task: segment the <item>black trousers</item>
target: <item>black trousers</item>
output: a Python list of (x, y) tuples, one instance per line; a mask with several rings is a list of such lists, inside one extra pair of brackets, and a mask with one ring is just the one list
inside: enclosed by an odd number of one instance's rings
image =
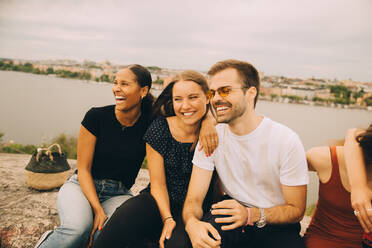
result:
[[(148, 191), (138, 195), (126, 201), (116, 210), (103, 229), (93, 244), (93, 248), (105, 248), (110, 247), (114, 248), (118, 247), (121, 248), (128, 247), (132, 248), (157, 247), (160, 236), (162, 231), (163, 225), (159, 210), (155, 200)], [(170, 239), (165, 242), (165, 247), (170, 248), (191, 247), (191, 244), (185, 231), (181, 214), (174, 217), (177, 224)]]
[(221, 237), (222, 244), (220, 248), (238, 248), (242, 247), (257, 248), (281, 247), (292, 248), (305, 248), (304, 243), (299, 233), (301, 228), (299, 223), (292, 224), (272, 225), (267, 225), (262, 228), (258, 228), (254, 226), (248, 226), (242, 227), (229, 231), (222, 231), (221, 229), (222, 223), (216, 223), (215, 219), (219, 217), (226, 217), (219, 215), (212, 215), (210, 211), (203, 216), (202, 220), (211, 224), (217, 229)]
[[(217, 217), (226, 217), (222, 215), (212, 215), (210, 211), (205, 214), (201, 220), (209, 223), (213, 225), (219, 233), (221, 237), (221, 248), (270, 248), (274, 247), (297, 248), (306, 248), (303, 241), (299, 234), (300, 230), (300, 223), (293, 224), (277, 225), (267, 225), (263, 228), (259, 228), (252, 226), (241, 227), (230, 231), (222, 231), (221, 228), (222, 224), (214, 222)], [(187, 234), (184, 229), (178, 232), (178, 236), (184, 235), (183, 240), (188, 240), (187, 246), (177, 246), (180, 247), (187, 247), (192, 248), (192, 247)]]

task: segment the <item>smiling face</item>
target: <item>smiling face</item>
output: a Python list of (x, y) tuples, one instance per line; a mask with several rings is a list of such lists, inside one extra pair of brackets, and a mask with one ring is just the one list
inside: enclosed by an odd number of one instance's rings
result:
[(249, 94), (245, 94), (246, 90), (243, 89), (243, 85), (236, 69), (228, 68), (217, 73), (211, 77), (210, 82), (210, 89), (217, 91), (220, 87), (227, 87), (232, 90), (226, 97), (222, 97), (216, 92), (213, 98), (211, 98), (211, 102), (212, 106), (216, 112), (217, 122), (222, 123), (229, 123), (243, 115), (247, 109), (248, 106), (247, 101), (247, 97), (249, 97)]
[(174, 111), (177, 117), (181, 120), (186, 124), (190, 125), (194, 125), (198, 123), (202, 118), (206, 112), (208, 102), (205, 94), (202, 89), (200, 85), (192, 81), (184, 81), (182, 80), (175, 83), (172, 91), (173, 99), (172, 99)]
[(148, 90), (147, 87), (148, 86), (141, 88), (137, 81), (135, 74), (130, 70), (130, 69), (126, 68), (121, 70), (116, 74), (114, 82), (112, 88), (115, 98), (116, 106), (116, 110), (125, 111), (129, 111), (137, 107), (140, 107), (141, 99), (146, 95)]

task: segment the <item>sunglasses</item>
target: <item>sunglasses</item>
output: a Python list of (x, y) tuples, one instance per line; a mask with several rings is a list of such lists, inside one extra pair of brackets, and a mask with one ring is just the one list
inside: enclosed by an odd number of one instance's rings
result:
[(213, 99), (217, 91), (220, 96), (224, 98), (225, 97), (226, 97), (230, 94), (233, 89), (245, 89), (249, 87), (233, 88), (232, 88), (228, 86), (223, 86), (225, 87), (221, 87), (216, 90), (210, 89), (206, 94), (209, 100)]

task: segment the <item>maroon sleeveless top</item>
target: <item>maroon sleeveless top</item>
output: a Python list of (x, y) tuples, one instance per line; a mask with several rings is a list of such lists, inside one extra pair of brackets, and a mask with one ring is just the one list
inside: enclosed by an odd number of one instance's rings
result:
[(342, 184), (340, 176), (336, 147), (331, 147), (332, 172), (329, 181), (325, 183), (319, 182), (319, 197), (315, 212), (305, 235), (305, 243), (308, 248), (326, 248), (341, 247), (360, 248), (362, 244), (362, 237), (363, 231), (357, 218), (353, 213), (350, 200), (350, 193), (346, 191)]

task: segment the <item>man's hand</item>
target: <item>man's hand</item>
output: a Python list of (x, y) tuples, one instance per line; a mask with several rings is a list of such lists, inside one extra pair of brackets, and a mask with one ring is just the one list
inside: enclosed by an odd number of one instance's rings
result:
[(352, 206), (355, 211), (357, 217), (363, 229), (366, 233), (370, 233), (372, 230), (372, 206), (371, 202), (372, 196), (372, 191), (367, 187), (363, 187), (361, 188), (353, 190), (351, 190), (351, 202)]
[[(247, 222), (248, 214), (247, 209), (241, 204), (235, 200), (231, 199), (232, 200), (225, 200), (212, 205), (212, 209), (211, 213), (214, 215), (226, 215), (229, 217), (224, 217), (214, 219), (216, 223), (232, 223), (229, 225), (224, 225), (220, 228), (223, 230), (232, 230), (241, 226), (245, 226)], [(250, 218), (253, 220), (253, 219), (257, 219), (255, 216), (254, 218)]]
[(100, 231), (102, 230), (104, 224), (107, 219), (107, 217), (102, 208), (94, 212), (94, 221), (92, 230), (90, 235), (89, 242), (87, 246), (87, 247), (91, 247), (93, 241), (93, 237), (97, 229)]
[(159, 241), (159, 246), (160, 248), (164, 248), (164, 243), (165, 239), (169, 240), (171, 237), (173, 231), (176, 226), (176, 223), (173, 218), (168, 218), (170, 219), (165, 220), (162, 231)]
[[(203, 222), (199, 220), (195, 219), (193, 220), (189, 220), (185, 228), (188, 234), (191, 241), (192, 245), (193, 248), (219, 248), (221, 244), (221, 238), (217, 230), (209, 223)], [(213, 237), (213, 238), (208, 234), (210, 233)]]

